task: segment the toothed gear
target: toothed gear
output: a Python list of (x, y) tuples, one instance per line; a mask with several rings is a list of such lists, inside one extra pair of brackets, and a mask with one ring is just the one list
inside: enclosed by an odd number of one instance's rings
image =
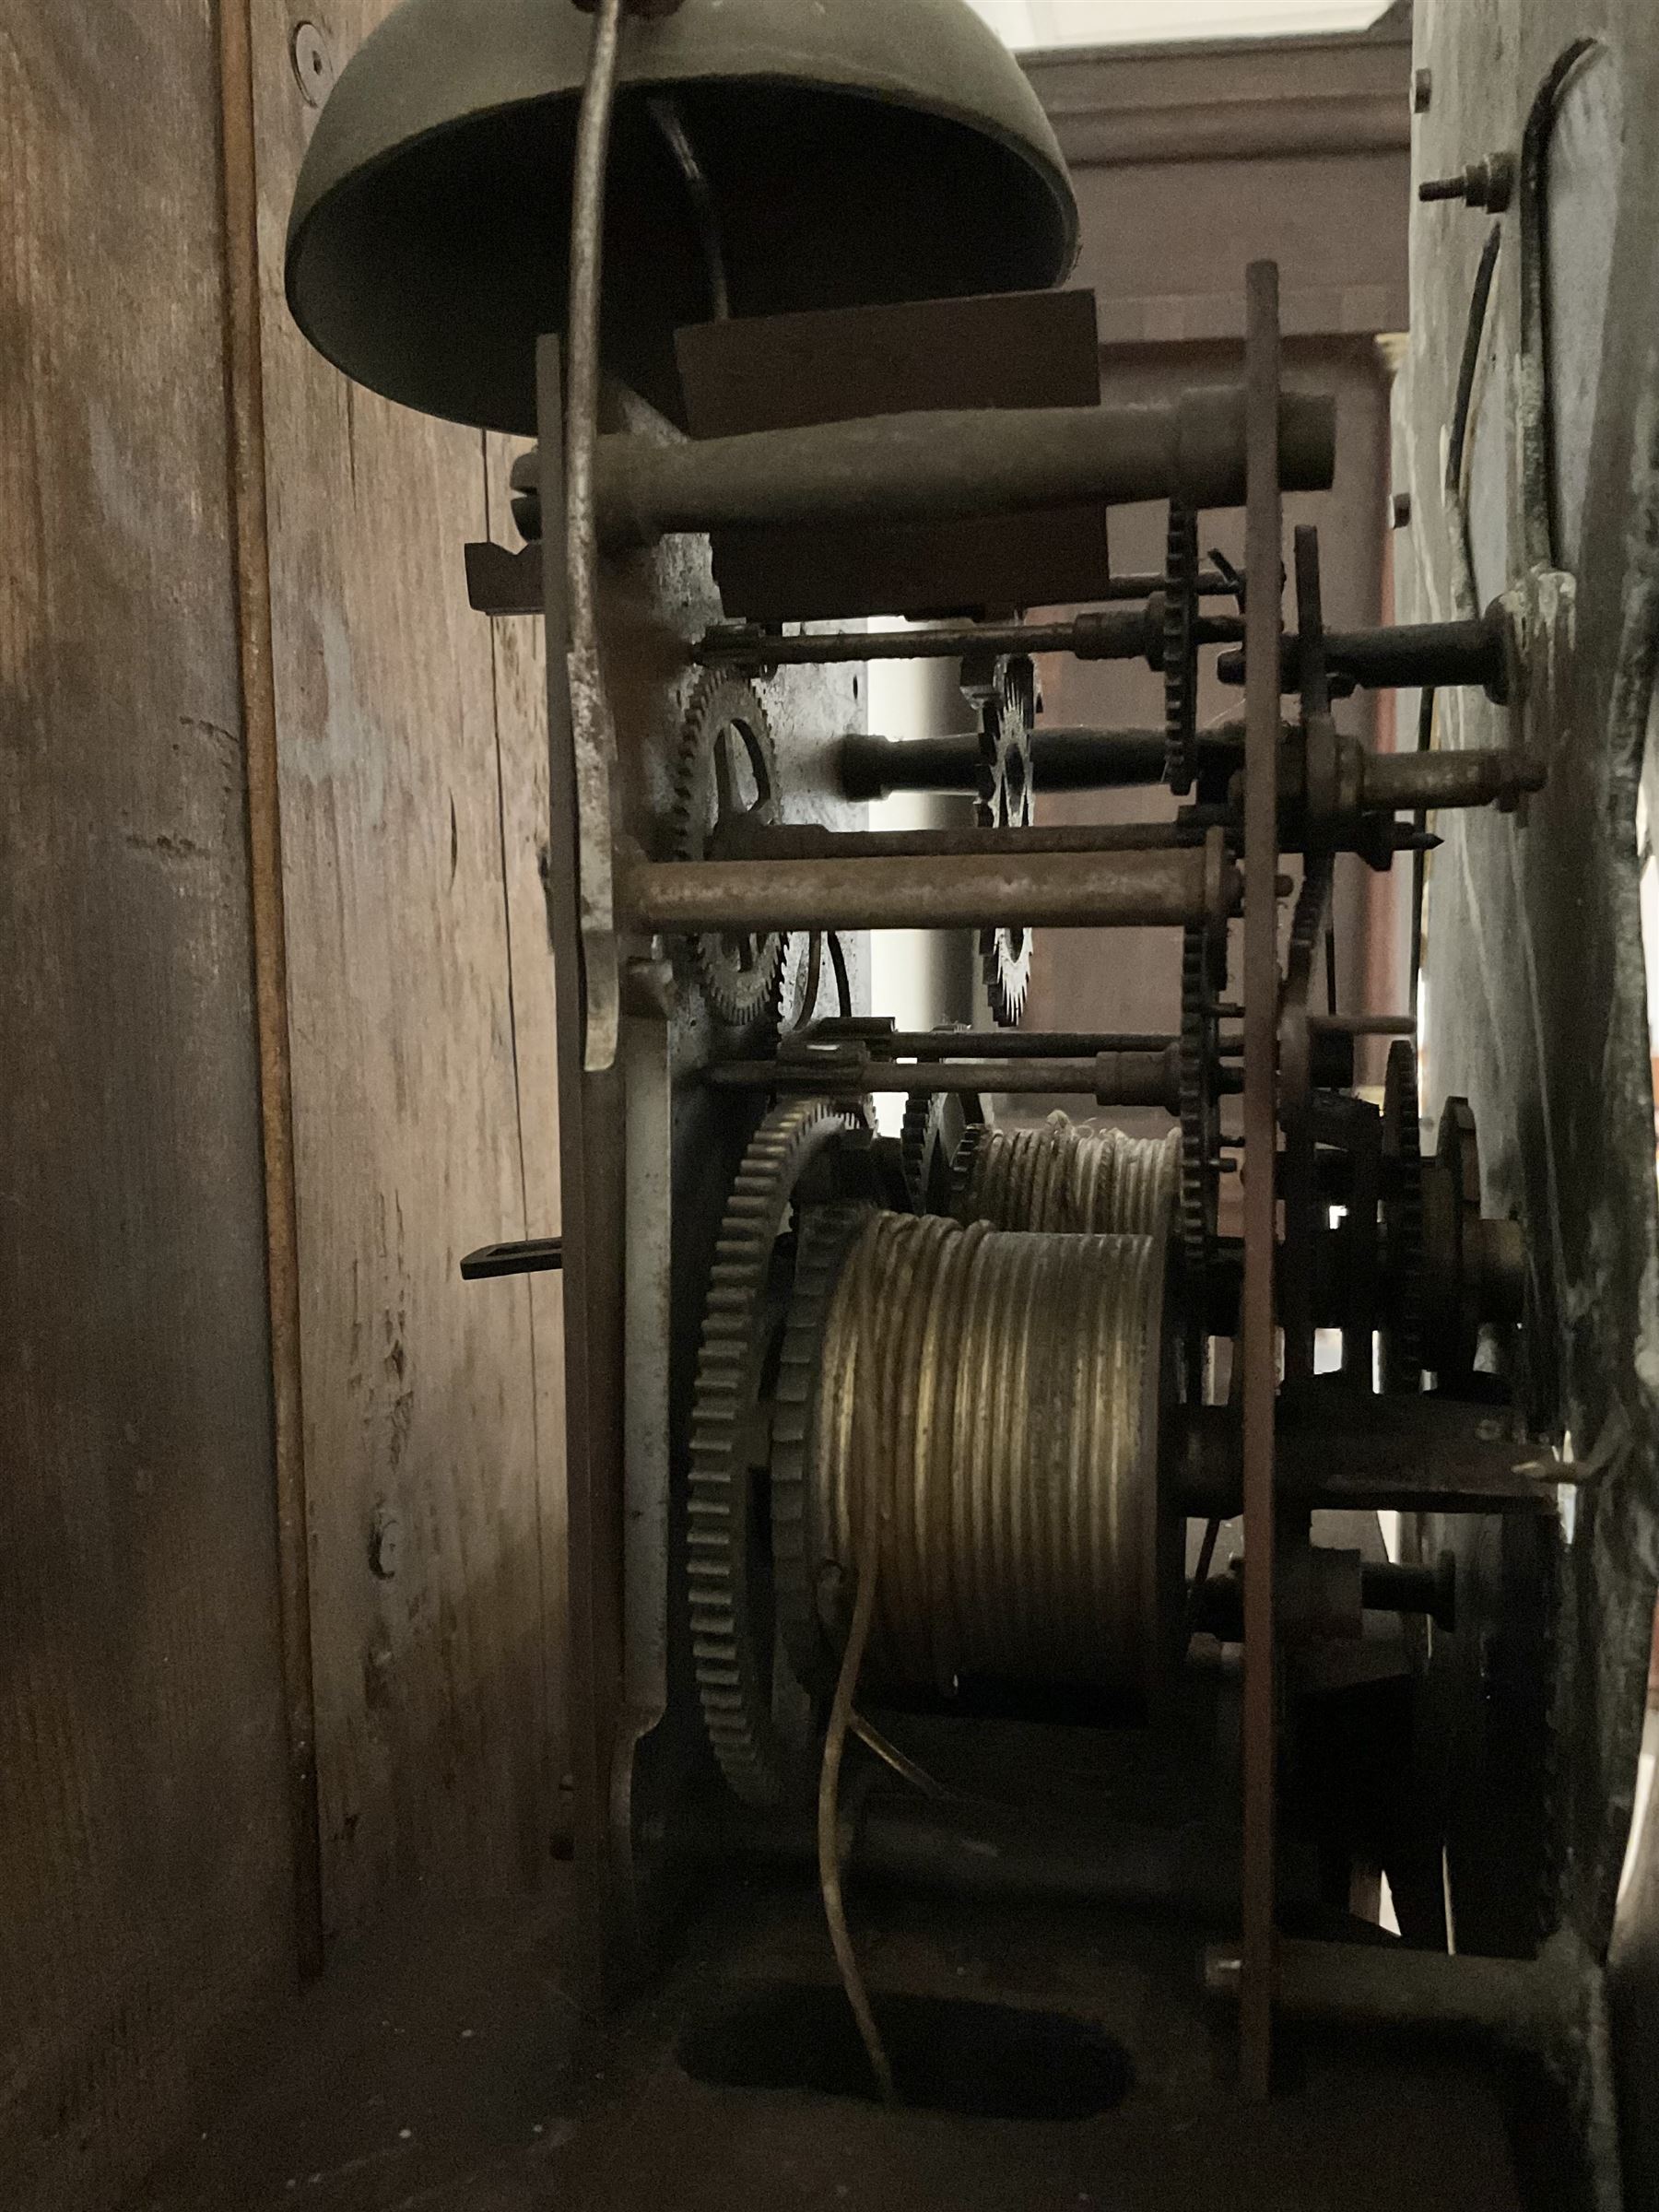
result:
[(691, 1413), (687, 1594), (696, 1676), (707, 1733), (724, 1776), (739, 1798), (760, 1807), (779, 1805), (800, 1772), (810, 1707), (778, 1642), (770, 1563), (767, 1421), (770, 1359), (782, 1322), (774, 1270), (800, 1178), (829, 1148), (865, 1124), (862, 1113), (822, 1100), (803, 1099), (772, 1109), (750, 1141), (725, 1207), (707, 1297)]
[(1180, 1087), (1182, 1155), (1180, 1206), (1182, 1247), (1190, 1282), (1200, 1286), (1213, 1256), (1218, 1198), (1220, 1128), (1217, 1083), (1218, 1033), (1217, 1003), (1225, 985), (1225, 953), (1206, 925), (1189, 924), (1183, 935)]
[(1383, 1199), (1383, 1259), (1389, 1324), (1382, 1332), (1382, 1388), (1387, 1392), (1418, 1392), (1423, 1372), (1426, 1250), (1418, 1066), (1415, 1042), (1403, 1037), (1391, 1045), (1386, 1066), (1382, 1124)]
[[(996, 679), (982, 710), (977, 819), (982, 828), (1022, 829), (1030, 827), (1034, 818), (1031, 742), (1037, 699), (1035, 668), (1030, 657), (1017, 656), (998, 665)], [(1016, 1028), (1022, 1018), (1030, 982), (1033, 943), (1030, 929), (994, 928), (981, 931), (979, 944), (982, 974), (993, 1018), (1000, 1027)]]
[(954, 1218), (965, 1222), (972, 1218), (971, 1205), (974, 1183), (985, 1136), (993, 1124), (987, 1122), (968, 1128), (957, 1149), (951, 1167), (951, 1201), (949, 1210)]
[(951, 1213), (955, 1196), (955, 1165), (967, 1133), (986, 1124), (983, 1100), (976, 1094), (916, 1092), (908, 1097), (900, 1136), (900, 1150), (906, 1187), (912, 1208), (918, 1215)]
[[(676, 775), (675, 852), (681, 861), (699, 861), (709, 857), (721, 827), (740, 816), (767, 824), (779, 819), (780, 782), (771, 726), (760, 700), (750, 684), (733, 675), (713, 670), (700, 681), (688, 710)], [(744, 1029), (762, 1018), (780, 1019), (786, 937), (707, 932), (691, 938), (692, 954), (705, 998), (718, 1019), (728, 1028)]]
[(1197, 518), (1194, 513), (1171, 506), (1163, 598), (1163, 665), (1166, 724), (1166, 780), (1176, 795), (1185, 796), (1192, 789), (1198, 773), (1197, 712), (1198, 685), (1196, 618), (1198, 569)]
[(843, 1261), (877, 1209), (866, 1204), (830, 1203), (811, 1208), (799, 1227), (793, 1284), (776, 1382), (771, 1470), (771, 1506), (776, 1623), (793, 1670), (810, 1693), (822, 1700), (831, 1692), (837, 1661), (822, 1636), (817, 1582), (818, 1544), (808, 1520), (808, 1449), (815, 1421), (822, 1368), (822, 1336)]

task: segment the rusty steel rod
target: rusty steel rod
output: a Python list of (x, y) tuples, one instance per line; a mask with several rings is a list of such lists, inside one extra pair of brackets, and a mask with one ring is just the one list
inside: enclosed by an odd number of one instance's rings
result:
[(1181, 1104), (1179, 1047), (1156, 1052), (1106, 1053), (1085, 1058), (987, 1059), (912, 1065), (889, 1061), (829, 1060), (817, 1065), (809, 1058), (726, 1062), (709, 1068), (704, 1078), (713, 1088), (858, 1098), (873, 1094), (942, 1093), (1091, 1097), (1100, 1106), (1159, 1108), (1176, 1113)]
[[(877, 735), (848, 735), (838, 748), (837, 765), (842, 796), (858, 801), (879, 801), (900, 790), (973, 794), (982, 769), (979, 736), (969, 735), (899, 741)], [(1156, 786), (1164, 781), (1167, 742), (1163, 729), (1100, 730), (1041, 726), (1031, 735), (1031, 780), (1043, 793)], [(1242, 759), (1238, 731), (1201, 733), (1199, 742), (1213, 766), (1230, 767)]]
[(838, 1024), (822, 1024), (784, 1040), (783, 1056), (805, 1056), (814, 1050), (864, 1048), (874, 1059), (889, 1058), (932, 1063), (968, 1058), (994, 1059), (1093, 1057), (1103, 1052), (1162, 1052), (1180, 1042), (1171, 1033), (1005, 1030), (905, 1031), (894, 1030), (848, 1030)]
[(617, 735), (608, 699), (598, 616), (598, 552), (602, 528), (596, 499), (600, 361), (606, 179), (621, 31), (622, 0), (595, 0), (594, 32), (577, 126), (571, 229), (564, 465), (563, 547), (570, 640), (566, 666), (579, 829), (578, 891), (583, 957), (583, 1063), (588, 1072), (603, 1073), (615, 1064), (619, 1036), (619, 981), (615, 934), (613, 859), (608, 834)]
[[(1166, 580), (1162, 573), (1126, 572), (1107, 579), (1099, 594), (1104, 600), (1144, 600), (1165, 588)], [(1196, 580), (1196, 593), (1199, 597), (1233, 597), (1239, 590), (1238, 579), (1215, 569), (1200, 571)]]
[[(880, 801), (897, 792), (974, 793), (983, 768), (979, 735), (970, 733), (959, 735), (899, 741), (878, 735), (852, 735), (842, 739), (836, 752), (841, 794), (853, 801)], [(1034, 783), (1042, 791), (1128, 787), (1158, 784), (1163, 781), (1167, 743), (1162, 728), (1108, 732), (1041, 728), (1031, 735), (1031, 765)]]
[(1204, 844), (1210, 825), (1196, 823), (1058, 825), (1024, 829), (966, 826), (957, 829), (864, 831), (833, 830), (818, 826), (739, 822), (718, 834), (711, 858), (720, 861), (836, 862), (860, 859), (966, 858), (997, 853), (1009, 857), (1149, 853), (1188, 850)]
[[(1330, 1400), (1320, 1420), (1291, 1428), (1281, 1422), (1276, 1442), (1277, 1479), (1281, 1496), (1306, 1510), (1366, 1510), (1480, 1514), (1555, 1510), (1558, 1485), (1573, 1472), (1547, 1446), (1489, 1431), (1496, 1426), (1487, 1409), (1429, 1396), (1359, 1400), (1346, 1393)], [(1233, 1519), (1242, 1509), (1242, 1463), (1238, 1415), (1230, 1406), (1188, 1408), (1169, 1422), (1169, 1475), (1188, 1517)]]
[[(1258, 588), (1247, 597), (1245, 824), (1244, 1277), (1242, 1301), (1243, 1500), (1245, 1524), (1242, 1938), (1240, 2028), (1241, 2084), (1247, 2097), (1265, 2100), (1271, 2083), (1276, 1904), (1275, 1440), (1277, 1366), (1275, 1279), (1277, 1116), (1277, 794), (1282, 620), (1280, 592)], [(1277, 267), (1257, 261), (1247, 277), (1248, 494), (1246, 572), (1265, 581), (1280, 574), (1282, 556), (1278, 392), (1281, 370)]]
[[(757, 668), (930, 659), (1066, 653), (1082, 660), (1125, 661), (1144, 658), (1154, 670), (1161, 665), (1162, 624), (1159, 610), (1150, 604), (1134, 608), (1112, 607), (1082, 613), (1065, 622), (945, 623), (891, 631), (825, 630), (784, 637), (753, 625), (717, 625), (692, 650), (692, 659), (703, 665)], [(1244, 635), (1241, 618), (1230, 616), (1195, 618), (1194, 629), (1199, 644), (1234, 644)]]
[[(1567, 2012), (1571, 1983), (1548, 1954), (1536, 1961), (1453, 1955), (1405, 1947), (1290, 1939), (1281, 1943), (1275, 1964), (1274, 1993), (1288, 2013), (1300, 2019), (1334, 2026), (1429, 2030), (1524, 2048), (1535, 2046)], [(1235, 1946), (1218, 1946), (1205, 1954), (1205, 1987), (1216, 1996), (1241, 1995), (1241, 1959)]]
[[(1495, 613), (1461, 620), (1324, 633), (1324, 647), (1330, 674), (1363, 688), (1478, 687), (1499, 704), (1508, 703), (1511, 677), (1509, 643), (1503, 617)], [(1280, 686), (1287, 692), (1298, 689), (1300, 674), (1300, 641), (1295, 635), (1283, 639)], [(1245, 680), (1244, 654), (1224, 654), (1217, 670), (1221, 681), (1235, 684)]]
[(914, 858), (900, 870), (883, 858), (658, 863), (619, 858), (619, 903), (632, 928), (671, 934), (736, 932), (761, 934), (793, 930), (945, 929), (1009, 926), (1069, 928), (1182, 925), (1206, 919), (1215, 890), (1225, 912), (1237, 907), (1237, 873), (1226, 860), (1212, 871), (1206, 853), (1190, 850), (1076, 855), (1041, 853), (1022, 857), (999, 853)]
[(1370, 753), (1362, 759), (1360, 801), (1364, 806), (1391, 810), (1431, 810), (1481, 807), (1491, 804), (1512, 808), (1522, 795), (1543, 789), (1548, 770), (1541, 756), (1522, 747), (1438, 750), (1426, 753)]
[[(1240, 505), (1245, 491), (1245, 394), (1240, 387), (1185, 392), (1176, 403), (1111, 407), (954, 410), (912, 413), (666, 444), (627, 433), (600, 439), (595, 462), (595, 510), (600, 540), (610, 550), (652, 545), (665, 535), (730, 529), (920, 524), (1051, 510), (1090, 502), (1111, 504), (1171, 498), (1197, 512)], [(1328, 489), (1334, 468), (1335, 404), (1322, 395), (1285, 394), (1278, 402), (1278, 429), (1288, 489)]]
[[(931, 625), (893, 631), (821, 631), (782, 637), (748, 625), (721, 626), (710, 630), (693, 649), (692, 658), (702, 665), (770, 668), (989, 655), (1069, 653), (1082, 659), (1129, 660), (1145, 655), (1148, 636), (1146, 610), (1139, 606), (1086, 613), (1068, 621), (1042, 624), (1017, 622), (998, 625), (968, 622)], [(1217, 627), (1236, 637), (1239, 625), (1230, 620)]]

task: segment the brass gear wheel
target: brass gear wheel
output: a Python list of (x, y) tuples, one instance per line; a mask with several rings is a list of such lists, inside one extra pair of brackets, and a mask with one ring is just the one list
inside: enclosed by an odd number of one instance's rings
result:
[(1225, 946), (1206, 924), (1190, 924), (1183, 934), (1180, 1085), (1182, 1153), (1180, 1199), (1182, 1243), (1190, 1287), (1199, 1292), (1214, 1253), (1218, 1206), (1220, 1131), (1218, 1076), (1218, 1003), (1226, 983)]
[(776, 1266), (801, 1178), (833, 1146), (865, 1124), (862, 1112), (810, 1098), (774, 1107), (751, 1140), (728, 1198), (711, 1276), (691, 1408), (687, 1597), (697, 1683), (709, 1739), (726, 1780), (738, 1796), (759, 1807), (782, 1803), (800, 1770), (810, 1720), (809, 1703), (779, 1644), (771, 1565), (772, 1504), (768, 1485), (772, 1368), (783, 1315)]
[(811, 1696), (827, 1697), (832, 1689), (836, 1663), (823, 1637), (815, 1562), (817, 1548), (808, 1522), (807, 1450), (816, 1418), (821, 1380), (823, 1334), (842, 1262), (876, 1209), (868, 1204), (830, 1202), (812, 1208), (798, 1229), (794, 1273), (777, 1376), (771, 1471), (771, 1524), (777, 1625), (794, 1673)]
[(1471, 1247), (1482, 1230), (1482, 1182), (1478, 1134), (1474, 1112), (1466, 1098), (1447, 1098), (1439, 1127), (1433, 1177), (1425, 1177), (1426, 1197), (1423, 1212), (1425, 1255), (1423, 1353), (1441, 1389), (1453, 1389), (1466, 1382), (1475, 1371), (1483, 1318), (1478, 1265)]
[(955, 1165), (968, 1132), (983, 1127), (988, 1118), (982, 1099), (975, 1094), (915, 1092), (908, 1098), (900, 1135), (900, 1149), (906, 1189), (915, 1214), (949, 1214), (955, 1209)]
[(1198, 565), (1197, 516), (1172, 505), (1170, 512), (1164, 587), (1162, 666), (1165, 688), (1166, 744), (1166, 781), (1177, 796), (1190, 794), (1198, 773), (1197, 705), (1198, 701), (1197, 634), (1196, 630)]
[[(709, 858), (722, 828), (740, 816), (765, 823), (779, 819), (780, 782), (771, 724), (752, 685), (731, 674), (712, 670), (699, 682), (688, 709), (677, 769), (674, 814), (676, 855), (684, 862)], [(691, 939), (692, 955), (705, 998), (718, 1019), (729, 1029), (744, 1029), (763, 1017), (778, 1017), (786, 944), (785, 937), (705, 933)]]
[(1382, 1382), (1385, 1393), (1414, 1393), (1421, 1390), (1424, 1351), (1426, 1242), (1417, 1053), (1413, 1041), (1402, 1038), (1391, 1044), (1386, 1065), (1382, 1132), (1383, 1280), (1388, 1324), (1382, 1333)]
[[(977, 817), (981, 828), (1021, 829), (1030, 827), (1034, 818), (1031, 741), (1037, 705), (1036, 672), (1030, 657), (1017, 656), (1001, 663), (982, 712)], [(1031, 931), (1022, 928), (989, 928), (980, 933), (979, 947), (982, 974), (993, 1018), (999, 1027), (1016, 1028), (1022, 1018), (1030, 982), (1033, 947)]]

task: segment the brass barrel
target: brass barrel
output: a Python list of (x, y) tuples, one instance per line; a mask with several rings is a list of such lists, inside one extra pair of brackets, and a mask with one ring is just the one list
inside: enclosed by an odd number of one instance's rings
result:
[(951, 1694), (964, 1680), (1092, 1688), (1143, 1702), (1156, 1687), (1173, 1592), (1178, 1615), (1182, 1562), (1160, 1504), (1158, 1468), (1165, 1271), (1163, 1240), (1142, 1236), (1030, 1235), (933, 1218), (874, 1214), (847, 1252), (826, 1316), (816, 1416), (806, 1452), (808, 1541), (818, 1565), (823, 1626), (834, 1645), (843, 1631), (868, 1512), (882, 1514), (877, 1609), (866, 1670), (875, 1683)]
[(1059, 1233), (1165, 1235), (1169, 1230), (1179, 1191), (1180, 1139), (1177, 1132), (1163, 1139), (1136, 1139), (1117, 1129), (1081, 1129), (1058, 1112), (1038, 1127), (1013, 1129), (984, 1127), (970, 1133), (956, 1212), (963, 1221), (982, 1221), (999, 1229)]

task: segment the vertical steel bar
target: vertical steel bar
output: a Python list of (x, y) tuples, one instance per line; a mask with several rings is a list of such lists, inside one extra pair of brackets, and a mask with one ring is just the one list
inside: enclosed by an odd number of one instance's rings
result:
[[(569, 615), (563, 547), (550, 543), (544, 573), (550, 792), (548, 897), (554, 935), (563, 1218), (569, 1590), (567, 1613), (568, 1696), (575, 1847), (581, 1899), (578, 1969), (588, 2002), (603, 2006), (625, 1985), (631, 1969), (609, 1841), (611, 1788), (621, 1669), (619, 1499), (621, 1489), (619, 1259), (623, 1240), (609, 1147), (624, 1111), (618, 1074), (587, 1075), (582, 1061), (579, 823), (571, 694), (565, 673)], [(564, 419), (560, 343), (549, 335), (539, 342), (537, 357), (538, 424), (552, 531), (564, 528), (561, 447)]]
[(672, 1088), (667, 1017), (654, 1013), (624, 1016), (621, 1036), (621, 1061), (626, 1096), (625, 1170), (626, 1247), (624, 1266), (625, 1294), (624, 1499), (626, 1538), (624, 1593), (624, 1694), (630, 1727), (641, 1736), (661, 1721), (668, 1702), (669, 1440), (671, 1426), (669, 1362), (672, 1335), (671, 1221)]
[(1280, 716), (1282, 511), (1278, 462), (1279, 323), (1277, 265), (1259, 261), (1247, 277), (1247, 521), (1245, 849), (1244, 1202), (1245, 1251), (1242, 1312), (1244, 1500), (1246, 1547), (1244, 1603), (1242, 1970), (1241, 1995), (1241, 2070), (1244, 2094), (1259, 2100), (1267, 2096), (1271, 2077), (1275, 1922), (1276, 1659), (1274, 1628), (1275, 1519), (1274, 1474), (1277, 1357), (1275, 1306), (1277, 1015), (1278, 1011), (1277, 774)]
[[(569, 285), (569, 358), (565, 421), (565, 549), (570, 635), (565, 664), (570, 699), (579, 833), (577, 885), (584, 989), (582, 1055), (588, 1072), (602, 1073), (615, 1065), (619, 1028), (619, 973), (614, 914), (611, 776), (617, 748), (602, 665), (597, 607), (597, 527), (594, 482), (601, 375), (600, 335), (606, 171), (624, 0), (597, 0), (591, 55), (577, 128)], [(551, 475), (552, 456), (544, 445), (543, 477)]]

